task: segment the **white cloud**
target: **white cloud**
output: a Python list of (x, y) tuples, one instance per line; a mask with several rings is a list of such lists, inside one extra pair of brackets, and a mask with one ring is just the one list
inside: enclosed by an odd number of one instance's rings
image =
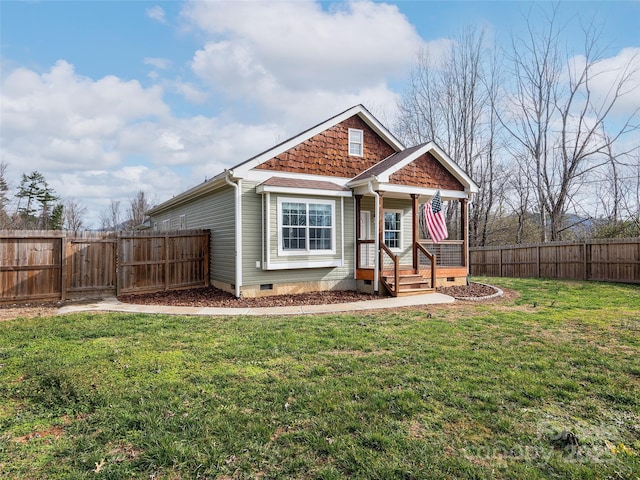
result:
[(172, 64), (171, 60), (163, 58), (151, 57), (145, 57), (143, 61), (145, 65), (150, 65), (161, 70), (165, 70), (169, 68)]
[(167, 115), (169, 110), (162, 100), (162, 90), (158, 87), (144, 88), (136, 81), (123, 81), (113, 76), (107, 76), (96, 81), (76, 74), (72, 65), (63, 61), (59, 61), (47, 72), (40, 74), (24, 68), (19, 68), (10, 73), (3, 81), (0, 96), (0, 111), (2, 115), (3, 137), (9, 140), (20, 134), (79, 140), (91, 136), (105, 139), (113, 137), (126, 123), (149, 117), (162, 117)]
[[(230, 97), (256, 105), (268, 119), (286, 119), (289, 128), (304, 128), (317, 111), (335, 113), (354, 104), (365, 102), (373, 96), (376, 104), (395, 111), (396, 96), (388, 85), (390, 81), (402, 78), (407, 74), (424, 43), (406, 17), (393, 5), (368, 1), (340, 3), (326, 11), (316, 2), (193, 2), (187, 3), (182, 14), (209, 38), (195, 54), (191, 64), (194, 73), (212, 88)], [(291, 119), (288, 113), (304, 110)]]
[[(168, 106), (163, 101), (163, 90), (159, 87), (143, 88), (138, 81), (124, 81), (111, 75), (97, 80), (78, 75), (69, 63), (60, 60), (47, 71), (40, 73), (24, 68), (17, 68), (7, 73), (3, 79), (0, 94), (1, 143), (2, 147), (1, 158), (9, 164), (9, 171), (14, 184), (18, 183), (21, 174), (39, 170), (59, 194), (66, 198), (73, 196), (88, 206), (95, 213), (95, 205), (113, 198), (124, 188), (137, 189), (131, 176), (112, 182), (114, 175), (98, 176), (85, 174), (98, 168), (116, 171), (123, 168), (131, 153), (122, 147), (122, 135), (140, 122), (170, 123), (171, 118)], [(167, 187), (176, 185), (175, 177)]]
[(629, 47), (622, 50), (614, 56), (602, 59), (594, 65), (590, 85), (599, 104), (605, 104), (613, 99), (615, 93), (614, 89), (623, 79), (625, 84), (621, 92), (620, 99), (617, 103), (614, 114), (621, 116), (632, 114), (640, 108), (640, 47)]
[(146, 9), (146, 13), (148, 17), (163, 24), (167, 23), (164, 9), (158, 5), (154, 6)]
[(199, 89), (191, 83), (178, 81), (170, 83), (170, 87), (180, 95), (186, 100), (191, 103), (196, 104), (200, 104), (205, 102), (209, 97), (207, 93)]

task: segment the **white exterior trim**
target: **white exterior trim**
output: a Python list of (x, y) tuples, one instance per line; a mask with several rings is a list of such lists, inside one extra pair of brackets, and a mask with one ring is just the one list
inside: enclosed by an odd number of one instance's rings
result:
[(258, 185), (256, 188), (256, 193), (260, 194), (269, 192), (303, 196), (316, 196), (339, 197), (352, 197), (352, 192), (350, 191), (329, 190), (308, 188), (303, 188), (279, 186), (272, 186)]
[[(363, 130), (359, 129), (349, 128), (348, 131), (348, 156), (364, 157), (364, 134)], [(359, 153), (351, 153), (351, 144), (355, 144), (359, 145)], [(353, 140), (353, 136), (358, 133), (361, 139), (358, 141)]]
[(471, 179), (460, 167), (433, 142), (429, 142), (408, 156), (398, 163), (377, 176), (377, 180), (381, 183), (389, 183), (392, 174), (400, 170), (414, 161), (419, 157), (427, 153), (431, 153), (439, 162), (445, 168), (468, 190), (475, 193), (479, 190), (478, 186)]
[(239, 178), (236, 184), (229, 179), (229, 176), (225, 176), (226, 183), (234, 188), (235, 192), (234, 200), (235, 208), (235, 296), (239, 299), (241, 295), (242, 277), (242, 229), (241, 206), (241, 181)]
[[(336, 204), (335, 200), (301, 198), (287, 197), (277, 197), (277, 225), (278, 257), (305, 256), (336, 255), (336, 231), (337, 227), (336, 208)], [(308, 249), (308, 243), (310, 239), (306, 236), (307, 249), (303, 250), (285, 250), (282, 245), (282, 203), (303, 203), (308, 205), (313, 203), (323, 205), (330, 205), (332, 214), (331, 237), (332, 248), (328, 250), (314, 250)], [(313, 226), (309, 225), (305, 225), (307, 232)]]
[(266, 267), (267, 269), (271, 262), (271, 240), (270, 236), (271, 228), (270, 214), (271, 212), (270, 208), (271, 202), (271, 194), (267, 191), (265, 200), (266, 202), (266, 219), (265, 232), (263, 232), (263, 238), (267, 237), (266, 238), (266, 264), (263, 261), (263, 269)]
[(277, 270), (298, 269), (319, 268), (343, 267), (343, 259), (334, 259), (336, 260), (316, 261), (301, 261), (297, 262), (275, 263), (271, 263), (267, 265), (267, 270)]
[[(401, 209), (394, 209), (384, 208), (383, 215), (387, 213), (392, 213), (399, 214), (400, 222), (400, 226), (399, 230), (390, 230), (394, 232), (399, 231), (399, 247), (391, 247), (387, 245), (388, 248), (393, 251), (398, 251), (400, 252), (404, 250), (404, 216), (405, 212)], [(383, 240), (385, 236), (384, 234), (387, 232), (384, 219), (383, 220)]]

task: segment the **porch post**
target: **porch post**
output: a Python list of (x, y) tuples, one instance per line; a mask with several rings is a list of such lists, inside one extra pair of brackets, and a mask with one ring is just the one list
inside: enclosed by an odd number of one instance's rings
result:
[(464, 266), (467, 267), (467, 276), (469, 273), (469, 234), (468, 203), (468, 199), (460, 199), (461, 206), (462, 228), (462, 238), (463, 242), (462, 247), (462, 261)]
[(415, 244), (419, 241), (419, 234), (418, 211), (418, 205), (419, 195), (415, 194), (411, 194), (412, 202), (412, 244), (413, 266), (414, 272), (418, 274), (418, 251)]
[(355, 195), (355, 231), (356, 257), (355, 261), (356, 271), (360, 268), (361, 256), (360, 252), (361, 248), (360, 242), (361, 236), (361, 205), (362, 195)]
[[(378, 216), (378, 246), (379, 246), (377, 254), (378, 256), (378, 268), (379, 276), (381, 276), (384, 268), (383, 262), (382, 247), (384, 243), (384, 216), (383, 193), (385, 192), (379, 191), (375, 191), (378, 195), (379, 199), (379, 206), (377, 214)], [(382, 295), (382, 289), (379, 289), (378, 293)]]

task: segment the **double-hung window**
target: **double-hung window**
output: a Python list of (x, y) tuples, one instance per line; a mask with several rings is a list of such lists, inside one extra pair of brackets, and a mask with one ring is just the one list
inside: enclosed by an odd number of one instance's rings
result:
[(349, 156), (363, 156), (363, 131), (356, 129), (349, 129)]
[(391, 249), (402, 249), (402, 211), (396, 210), (384, 210), (384, 243)]
[(279, 235), (279, 255), (325, 254), (335, 253), (335, 202), (331, 200), (314, 200), (283, 198), (278, 198)]

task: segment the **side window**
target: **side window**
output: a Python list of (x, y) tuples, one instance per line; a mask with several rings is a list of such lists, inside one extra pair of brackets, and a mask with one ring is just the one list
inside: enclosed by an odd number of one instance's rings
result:
[(356, 129), (349, 129), (349, 155), (354, 156), (363, 156), (363, 131)]
[(170, 230), (170, 219), (166, 219), (162, 221), (162, 229), (163, 231), (167, 231)]
[(186, 215), (180, 215), (179, 220), (180, 218), (180, 222), (179, 229), (181, 230), (185, 230), (186, 228)]

